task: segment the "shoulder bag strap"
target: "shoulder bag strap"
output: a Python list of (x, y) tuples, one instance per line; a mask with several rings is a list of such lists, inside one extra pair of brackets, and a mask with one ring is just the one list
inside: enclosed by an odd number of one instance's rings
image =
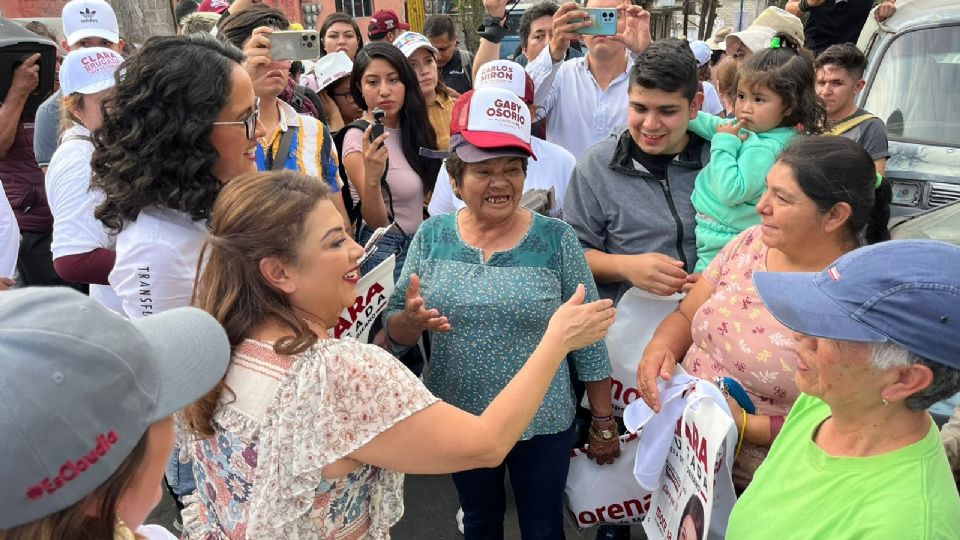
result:
[(273, 171), (279, 171), (285, 168), (286, 159), (289, 153), (294, 135), (298, 127), (290, 125), (286, 131), (282, 134), (277, 152), (275, 156), (270, 157), (269, 169)]
[(838, 136), (871, 119), (876, 118), (877, 117), (869, 113), (868, 113), (852, 118), (838, 124), (824, 134), (829, 135)]

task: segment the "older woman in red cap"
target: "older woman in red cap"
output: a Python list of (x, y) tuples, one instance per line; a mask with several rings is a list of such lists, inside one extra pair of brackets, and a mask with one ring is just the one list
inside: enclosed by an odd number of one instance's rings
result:
[[(596, 287), (573, 229), (562, 221), (536, 214), (519, 206), (529, 158), (536, 158), (530, 144), (530, 108), (514, 93), (502, 88), (483, 87), (463, 94), (454, 107), (447, 169), (457, 196), (467, 204), (463, 210), (426, 220), (415, 235), (387, 315), (387, 330), (392, 343), (400, 348), (416, 344), (423, 330), (431, 333), (432, 355), (423, 381), (432, 392), (446, 402), (473, 413), (483, 411), (523, 365), (546, 330), (549, 318), (582, 282), (588, 286), (587, 298), (597, 298)], [(558, 538), (563, 536), (562, 500), (569, 462), (575, 404), (568, 370), (557, 370), (541, 405), (520, 439), (499, 466), (465, 471), (453, 474), (464, 516), (466, 537), (501, 537), (505, 504), (503, 485), (505, 471), (509, 469), (523, 538)], [(610, 400), (610, 365), (604, 344), (598, 343), (569, 355), (590, 397), (593, 422), (590, 432), (590, 450), (599, 463), (611, 463), (620, 451)]]

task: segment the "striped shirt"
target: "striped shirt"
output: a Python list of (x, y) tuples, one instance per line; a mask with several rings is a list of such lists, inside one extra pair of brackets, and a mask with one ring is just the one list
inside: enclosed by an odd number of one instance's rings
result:
[(339, 166), (338, 157), (329, 131), (324, 124), (315, 118), (297, 113), (289, 104), (277, 99), (280, 116), (280, 120), (277, 129), (267, 137), (259, 140), (256, 152), (257, 169), (261, 171), (271, 170), (270, 166), (279, 150), (282, 136), (292, 125), (296, 127), (289, 151), (285, 158), (284, 169), (297, 171), (309, 176), (321, 178), (328, 183), (333, 193), (339, 192), (343, 184), (339, 176)]

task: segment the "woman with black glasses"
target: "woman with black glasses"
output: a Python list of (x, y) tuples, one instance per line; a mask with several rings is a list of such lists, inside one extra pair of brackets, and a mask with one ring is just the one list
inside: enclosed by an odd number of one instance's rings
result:
[(263, 136), (251, 79), (240, 65), (243, 53), (206, 35), (152, 39), (124, 65), (125, 76), (117, 82), (112, 107), (105, 111), (101, 130), (96, 135), (93, 159), (94, 183), (106, 196), (95, 215), (109, 229), (117, 234), (117, 259), (108, 281), (121, 298), (126, 316), (137, 318), (189, 304), (200, 250), (206, 236), (206, 220), (222, 184), (242, 173), (256, 171), (255, 153), (257, 136)]
[[(243, 57), (241, 51), (208, 35), (196, 34), (185, 37), (153, 37), (120, 68), (111, 106), (104, 110), (102, 126), (94, 135), (93, 186), (103, 192), (104, 198), (94, 214), (116, 237), (116, 262), (108, 278), (128, 318), (139, 318), (190, 304), (201, 248), (207, 237), (207, 220), (222, 185), (240, 174), (257, 171), (255, 156), (257, 138), (265, 135), (250, 77), (240, 65)], [(180, 498), (194, 490), (189, 464), (180, 464), (176, 450), (166, 473), (173, 492)]]

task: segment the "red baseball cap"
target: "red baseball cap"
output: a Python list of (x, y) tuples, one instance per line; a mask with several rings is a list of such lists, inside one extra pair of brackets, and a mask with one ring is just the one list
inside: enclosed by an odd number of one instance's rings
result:
[(385, 34), (393, 30), (410, 30), (409, 24), (401, 22), (399, 17), (395, 11), (388, 9), (376, 11), (369, 20), (368, 31), (368, 35), (374, 35)]
[(468, 91), (457, 100), (452, 111), (451, 136), (449, 150), (468, 164), (500, 157), (536, 157), (531, 146), (531, 118), (528, 106), (514, 93), (503, 88), (487, 86)]
[(221, 14), (229, 8), (230, 4), (228, 0), (203, 0), (200, 4), (197, 10), (199, 12), (211, 12)]

